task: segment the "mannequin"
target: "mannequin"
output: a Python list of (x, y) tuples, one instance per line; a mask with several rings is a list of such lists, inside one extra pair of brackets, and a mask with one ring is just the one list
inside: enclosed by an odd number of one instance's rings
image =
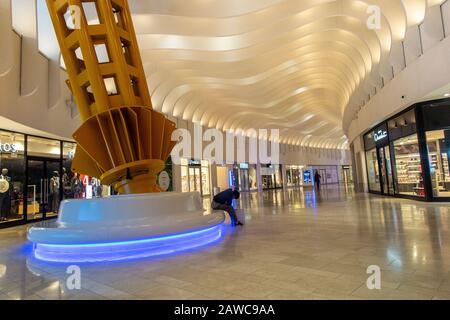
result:
[(63, 173), (61, 181), (62, 181), (63, 191), (63, 198), (65, 198), (70, 197), (70, 196), (72, 192), (70, 191), (72, 191), (70, 179), (65, 167), (63, 167)]
[(60, 197), (59, 198), (60, 184), (60, 179), (58, 171), (54, 171), (49, 183), (49, 188), (51, 200), (51, 211), (57, 213), (59, 209)]
[(95, 198), (101, 198), (102, 196), (102, 186), (99, 180), (95, 178), (92, 178), (91, 183), (93, 189), (93, 193)]
[(7, 221), (8, 217), (10, 213), (11, 205), (11, 187), (12, 189), (11, 179), (8, 175), (8, 170), (9, 169), (3, 168), (1, 172), (0, 178), (3, 182), (3, 187), (1, 191), (0, 189), (0, 212), (1, 214), (0, 221)]
[(83, 198), (82, 197), (83, 190), (84, 188), (83, 183), (81, 180), (80, 175), (79, 173), (75, 173), (74, 177), (73, 177), (71, 182), (72, 188), (74, 194), (74, 198), (77, 199)]

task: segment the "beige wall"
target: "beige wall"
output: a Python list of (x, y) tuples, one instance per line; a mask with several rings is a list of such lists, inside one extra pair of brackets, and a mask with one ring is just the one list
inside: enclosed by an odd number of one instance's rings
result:
[(59, 66), (57, 62), (51, 61), (38, 52), (38, 48), (34, 10), (34, 1), (30, 1), (30, 27), (25, 30), (22, 36), (13, 31), (11, 23), (10, 6), (10, 0), (0, 0), (0, 50), (1, 54), (0, 63), (0, 115), (29, 127), (68, 138), (79, 125), (78, 117), (73, 117), (71, 108), (67, 106), (66, 100), (70, 100), (70, 94), (64, 82), (66, 78), (65, 72)]

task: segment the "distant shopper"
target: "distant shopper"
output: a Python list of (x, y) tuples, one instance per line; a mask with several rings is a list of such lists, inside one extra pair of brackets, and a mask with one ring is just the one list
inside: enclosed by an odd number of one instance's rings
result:
[(317, 189), (320, 190), (321, 178), (322, 178), (320, 174), (319, 175), (318, 171), (315, 172), (314, 181)]
[(213, 210), (224, 210), (229, 214), (232, 221), (232, 226), (242, 226), (243, 224), (238, 219), (235, 211), (232, 205), (233, 199), (239, 199), (240, 193), (236, 190), (228, 189), (214, 196), (211, 206)]

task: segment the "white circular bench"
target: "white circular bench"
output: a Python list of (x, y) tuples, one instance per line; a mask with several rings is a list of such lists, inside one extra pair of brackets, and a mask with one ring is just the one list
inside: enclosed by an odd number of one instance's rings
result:
[(37, 259), (58, 262), (86, 262), (111, 261), (168, 254), (191, 249), (217, 241), (221, 238), (223, 225), (225, 218), (224, 212), (204, 210), (200, 193), (162, 193), (158, 194), (127, 195), (85, 200), (65, 200), (61, 204), (58, 220), (38, 223), (28, 230), (28, 239), (34, 243), (34, 254)]

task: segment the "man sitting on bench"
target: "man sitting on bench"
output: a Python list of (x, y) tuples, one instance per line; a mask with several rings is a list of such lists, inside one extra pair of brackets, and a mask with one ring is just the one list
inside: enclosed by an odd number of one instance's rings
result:
[(229, 215), (231, 219), (233, 226), (244, 226), (238, 219), (235, 210), (232, 206), (233, 199), (239, 199), (240, 193), (236, 190), (228, 189), (214, 196), (211, 206), (213, 210), (222, 210), (226, 211)]

